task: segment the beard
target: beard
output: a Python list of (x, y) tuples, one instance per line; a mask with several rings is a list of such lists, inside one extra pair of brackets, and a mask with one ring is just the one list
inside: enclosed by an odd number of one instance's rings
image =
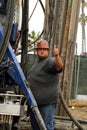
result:
[(45, 59), (49, 56), (38, 56), (38, 57), (40, 61)]

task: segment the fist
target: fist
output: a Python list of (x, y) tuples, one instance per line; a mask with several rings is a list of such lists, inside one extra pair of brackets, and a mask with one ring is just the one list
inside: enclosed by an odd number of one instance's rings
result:
[(59, 55), (59, 51), (58, 47), (55, 46), (53, 50), (53, 52), (54, 56), (55, 56)]

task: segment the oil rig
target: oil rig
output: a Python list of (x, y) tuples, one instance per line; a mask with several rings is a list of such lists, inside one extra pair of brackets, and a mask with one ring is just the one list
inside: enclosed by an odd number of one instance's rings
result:
[[(55, 120), (54, 125), (57, 120), (67, 120), (70, 125), (69, 128), (62, 128), (63, 124), (62, 125), (60, 121), (61, 126), (55, 127), (55, 130), (86, 130), (87, 126), (84, 127), (83, 122), (87, 124), (87, 121), (79, 120), (75, 118), (69, 110), (68, 103), (71, 98), (71, 94), (73, 90), (73, 98), (75, 98), (78, 93), (79, 75), (79, 57), (83, 57), (87, 58), (86, 47), (86, 34), (85, 29), (87, 18), (84, 11), (87, 5), (87, 1), (83, 0), (44, 0), (45, 6), (42, 0), (37, 0), (34, 9), (32, 6), (32, 13), (33, 14), (29, 15), (30, 0), (0, 0), (0, 130), (22, 130), (23, 124), (19, 125), (21, 121), (27, 119), (26, 130), (31, 130), (29, 116), (27, 109), (28, 105), (31, 107), (32, 111), (35, 115), (36, 120), (41, 130), (47, 130), (41, 115), (39, 111), (38, 106), (30, 87), (29, 81), (27, 80), (28, 72), (30, 68), (34, 62), (36, 58), (36, 54), (34, 49), (36, 41), (42, 38), (47, 39), (45, 40), (49, 41), (50, 52), (49, 54), (52, 58), (53, 54), (53, 47), (56, 45), (60, 50), (60, 55), (62, 59), (64, 65), (64, 69), (63, 73), (59, 76), (59, 85), (60, 87), (58, 104), (55, 115)], [(30, 35), (29, 32), (29, 23), (38, 4), (40, 4), (42, 10), (44, 15), (44, 23), (43, 28), (41, 32), (36, 35), (34, 30)], [(78, 30), (78, 23), (80, 22), (82, 29), (82, 50), (80, 56), (77, 56), (77, 46), (79, 46), (79, 43), (76, 43), (77, 34)], [(41, 21), (37, 14), (38, 21)], [(73, 76), (76, 78), (74, 80)], [(73, 124), (75, 124), (75, 128)], [(81, 9), (81, 14), (80, 12)], [(28, 129), (27, 127), (28, 124)]]

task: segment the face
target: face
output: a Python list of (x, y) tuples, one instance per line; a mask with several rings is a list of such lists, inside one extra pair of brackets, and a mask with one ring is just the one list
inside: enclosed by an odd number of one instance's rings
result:
[(47, 58), (49, 54), (49, 49), (43, 48), (38, 48), (37, 51), (38, 58), (41, 59)]

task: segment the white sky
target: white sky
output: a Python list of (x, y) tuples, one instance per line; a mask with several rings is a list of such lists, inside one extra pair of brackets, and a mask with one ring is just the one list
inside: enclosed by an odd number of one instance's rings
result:
[[(29, 32), (33, 31), (33, 30), (37, 33), (42, 31), (44, 23), (44, 14), (41, 6), (39, 2), (39, 0), (38, 3), (34, 13), (32, 17), (29, 22)], [(31, 14), (35, 5), (37, 1), (37, 0), (30, 0), (29, 3), (30, 3), (29, 8), (29, 16), (31, 16)], [(45, 5), (45, 0), (42, 0), (44, 5)]]
[[(82, 50), (82, 27), (80, 22), (78, 25), (77, 38), (77, 42), (76, 40), (77, 44), (77, 54), (81, 54)], [(87, 30), (86, 32), (87, 28), (87, 22), (86, 20), (85, 27), (85, 31), (86, 45), (86, 53), (87, 51)], [(84, 10), (85, 14), (86, 17), (87, 15), (87, 6)], [(80, 9), (80, 13), (81, 15), (81, 11)]]

